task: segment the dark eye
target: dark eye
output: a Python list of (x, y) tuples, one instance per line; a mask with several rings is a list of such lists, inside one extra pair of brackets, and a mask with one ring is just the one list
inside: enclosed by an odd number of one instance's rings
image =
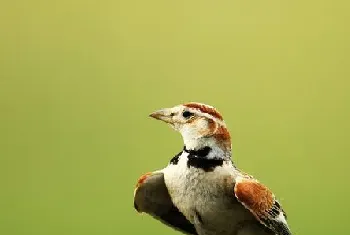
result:
[(182, 114), (183, 117), (187, 119), (194, 115), (194, 114), (188, 111), (184, 111)]

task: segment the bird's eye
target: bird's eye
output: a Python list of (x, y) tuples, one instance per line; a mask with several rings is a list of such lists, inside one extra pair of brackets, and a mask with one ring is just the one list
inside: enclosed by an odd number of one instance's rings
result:
[(182, 114), (183, 117), (187, 119), (194, 115), (194, 114), (188, 111), (184, 111)]

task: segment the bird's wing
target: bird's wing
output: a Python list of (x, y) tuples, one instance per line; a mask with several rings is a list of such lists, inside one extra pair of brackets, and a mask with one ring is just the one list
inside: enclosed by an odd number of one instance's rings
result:
[(140, 177), (134, 193), (134, 205), (135, 209), (139, 212), (144, 212), (152, 216), (158, 220), (171, 227), (184, 233), (192, 235), (198, 235), (195, 228), (175, 206), (172, 202), (166, 186), (164, 180), (164, 176), (162, 172), (152, 172), (144, 175)]
[(257, 219), (261, 223), (271, 230), (277, 235), (291, 235), (286, 219), (286, 215), (278, 201), (276, 200), (274, 195), (267, 187), (260, 183), (252, 177), (243, 173), (242, 177), (238, 177), (235, 184), (234, 190), (235, 196), (239, 202), (243, 204), (245, 208), (249, 210)]

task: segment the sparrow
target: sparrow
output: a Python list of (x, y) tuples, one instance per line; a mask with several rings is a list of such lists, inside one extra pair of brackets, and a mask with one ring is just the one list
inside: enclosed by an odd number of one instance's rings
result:
[(222, 116), (214, 107), (200, 103), (192, 102), (153, 112), (150, 116), (168, 124), (182, 135), (184, 146), (181, 152), (175, 155), (165, 168), (142, 175), (138, 181), (134, 193), (134, 208), (139, 212), (147, 213), (163, 223), (185, 234), (202, 235), (292, 235), (286, 220), (286, 214), (272, 191), (256, 179), (237, 168), (231, 158), (231, 137)]

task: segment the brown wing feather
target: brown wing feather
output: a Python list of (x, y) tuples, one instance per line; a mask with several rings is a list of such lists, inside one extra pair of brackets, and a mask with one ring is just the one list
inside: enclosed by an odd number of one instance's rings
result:
[(291, 235), (291, 233), (286, 222), (286, 216), (283, 210), (278, 202), (275, 198), (274, 194), (264, 185), (255, 180), (251, 177), (247, 177), (244, 179), (242, 179), (236, 182), (234, 190), (235, 195), (238, 201), (242, 203), (259, 221), (267, 227), (271, 229), (275, 234), (280, 235)]
[(184, 233), (192, 235), (198, 235), (195, 228), (175, 206), (172, 202), (165, 184), (164, 181), (164, 175), (160, 172), (155, 173), (148, 173), (140, 177), (135, 190), (134, 199), (134, 205), (135, 209), (139, 212), (144, 212), (152, 216), (156, 219), (169, 226)]

